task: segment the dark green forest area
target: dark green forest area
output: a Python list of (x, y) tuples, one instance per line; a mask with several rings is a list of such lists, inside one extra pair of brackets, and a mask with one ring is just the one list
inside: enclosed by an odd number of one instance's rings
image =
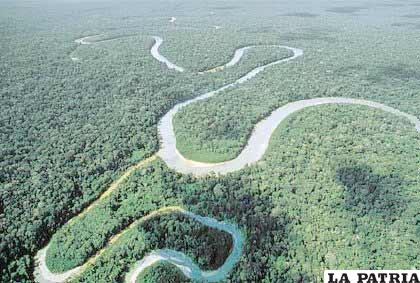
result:
[[(262, 162), (243, 171), (219, 178), (209, 177), (198, 179), (171, 173), (160, 160), (137, 171), (116, 191), (99, 206), (90, 211), (91, 217), (76, 220), (71, 229), (66, 226), (53, 237), (63, 242), (52, 241), (51, 250), (68, 247), (62, 251), (63, 259), (70, 253), (79, 258), (82, 245), (88, 243), (86, 239), (98, 240), (110, 230), (96, 230), (110, 222), (122, 224), (127, 218), (147, 214), (142, 210), (148, 206), (136, 207), (128, 203), (144, 203), (144, 198), (154, 194), (143, 188), (165, 188), (164, 201), (156, 206), (180, 205), (196, 213), (235, 223), (240, 227), (246, 238), (243, 256), (229, 277), (232, 282), (302, 282), (316, 281), (326, 268), (354, 268), (387, 269), (396, 266), (407, 270), (420, 262), (418, 251), (418, 210), (420, 181), (417, 171), (420, 165), (420, 159), (412, 153), (420, 149), (420, 140), (416, 131), (402, 119), (360, 106), (321, 106), (295, 114), (279, 127), (272, 139), (269, 151)], [(101, 255), (75, 282), (106, 282), (106, 278), (123, 278), (130, 264), (144, 256), (141, 250), (145, 249), (144, 226), (130, 228)], [(175, 234), (159, 238), (169, 247), (177, 241), (170, 240)], [(163, 189), (157, 189), (153, 192), (160, 195)], [(71, 245), (63, 243), (74, 238)], [(56, 256), (52, 261), (57, 262), (62, 259)], [(154, 175), (153, 186), (149, 177)], [(163, 235), (156, 231), (154, 236)], [(93, 226), (92, 231), (84, 229)]]
[[(117, 245), (112, 246), (104, 252), (95, 264), (95, 268), (90, 267), (78, 278), (73, 281), (78, 282), (122, 282), (126, 271), (136, 260), (139, 260), (152, 250), (159, 249), (174, 249), (178, 251), (183, 252), (195, 260), (199, 266), (205, 270), (210, 270), (215, 269), (221, 265), (229, 255), (232, 244), (232, 240), (229, 234), (196, 223), (195, 221), (181, 215), (159, 216), (147, 221), (143, 224), (130, 229), (127, 233), (123, 234), (119, 240)], [(145, 274), (145, 277), (151, 276), (160, 269), (149, 271), (150, 275)], [(117, 263), (110, 268), (110, 260), (109, 256), (112, 256), (112, 262)], [(172, 280), (171, 277), (166, 277), (166, 280)], [(167, 276), (173, 276), (170, 272)]]
[[(146, 222), (143, 229), (152, 235), (153, 239), (156, 243), (154, 248), (153, 244), (147, 246), (153, 249), (159, 249), (170, 248), (174, 245), (174, 249), (181, 251), (189, 249), (194, 258), (198, 258), (197, 263), (199, 267), (205, 270), (212, 270), (220, 267), (229, 255), (233, 244), (231, 236), (228, 233), (213, 229), (201, 224), (197, 224), (197, 222), (185, 216), (176, 214), (168, 216), (161, 216), (157, 217), (151, 221)], [(165, 241), (161, 240), (166, 237)]]
[[(62, 11), (50, 2), (51, 7), (45, 11), (51, 18), (42, 21), (34, 16), (42, 7), (27, 10), (10, 4), (10, 10), (17, 15), (28, 14), (28, 22), (15, 18), (4, 10), (5, 26), (2, 48), (2, 70), (1, 91), (2, 95), (1, 202), (2, 241), (1, 266), (6, 266), (5, 280), (30, 278), (34, 252), (47, 242), (54, 230), (78, 212), (90, 202), (130, 165), (152, 154), (157, 148), (158, 140), (156, 130), (157, 120), (175, 103), (233, 80), (261, 62), (255, 59), (248, 61), (237, 68), (218, 74), (210, 74), (205, 77), (193, 73), (175, 74), (156, 63), (148, 52), (153, 40), (145, 32), (165, 35), (165, 31), (154, 31), (154, 27), (136, 27), (136, 36), (132, 36), (133, 28), (123, 26), (117, 30), (106, 28), (104, 39), (120, 36), (119, 40), (79, 47), (72, 41), (79, 36), (96, 33), (97, 23), (91, 23), (92, 32), (85, 31), (92, 13), (87, 11), (77, 29), (71, 25), (75, 15), (69, 12), (62, 20), (55, 17)], [(239, 43), (229, 43), (219, 49), (228, 59), (235, 45), (260, 44), (262, 39), (255, 38)], [(179, 43), (188, 40), (189, 36), (180, 31), (168, 38), (167, 44), (178, 50)], [(60, 23), (56, 31), (51, 32), (49, 19)], [(68, 54), (76, 54), (82, 62), (72, 63)], [(114, 24), (118, 17), (104, 20), (108, 27)], [(213, 66), (202, 65), (201, 70)], [(31, 25), (31, 21), (36, 21), (37, 25)], [(265, 44), (272, 44), (270, 40)]]
[[(376, 1), (347, 4), (337, 1), (308, 1), (297, 4), (268, 0), (192, 1), (86, 1), (81, 3), (68, 0), (6, 1), (0, 3), (0, 239), (0, 282), (34, 282), (35, 253), (51, 241), (46, 262), (52, 270), (63, 271), (81, 264), (108, 244), (109, 239), (137, 219), (163, 206), (178, 205), (198, 214), (235, 223), (246, 237), (243, 256), (227, 279), (231, 282), (315, 282), (325, 268), (420, 269), (419, 237), (420, 233), (420, 137), (406, 120), (368, 108), (351, 106), (325, 106), (304, 110), (290, 118), (277, 129), (263, 160), (248, 168), (219, 178), (212, 176), (201, 178), (173, 173), (160, 159), (136, 171), (112, 194), (86, 214), (65, 225), (107, 189), (126, 169), (156, 152), (159, 145), (157, 126), (160, 118), (174, 105), (235, 80), (255, 67), (291, 55), (287, 51), (266, 45), (291, 45), (305, 50), (302, 59), (268, 69), (249, 82), (187, 107), (174, 118), (179, 150), (187, 157), (199, 161), (221, 161), (234, 158), (240, 152), (256, 123), (287, 102), (316, 97), (339, 96), (371, 99), (420, 117), (420, 63), (418, 59), (420, 8), (415, 1)], [(121, 281), (131, 264), (155, 248), (175, 248), (185, 251), (202, 267), (216, 268), (230, 252), (228, 235), (177, 215), (166, 215), (130, 229), (101, 255), (75, 282), (98, 282)], [(158, 282), (162, 280), (186, 280), (182, 273), (171, 265), (159, 264), (143, 272), (139, 282)], [(177, 74), (150, 56), (154, 34), (163, 37), (160, 52), (187, 70)], [(249, 51), (236, 66), (220, 72), (205, 74), (197, 73), (229, 62), (236, 48), (250, 45), (265, 45)], [(78, 45), (74, 39), (97, 34), (90, 45)], [(185, 246), (180, 235), (187, 237), (189, 246)], [(175, 24), (168, 23), (171, 16), (177, 16)], [(213, 252), (202, 251), (202, 245)]]

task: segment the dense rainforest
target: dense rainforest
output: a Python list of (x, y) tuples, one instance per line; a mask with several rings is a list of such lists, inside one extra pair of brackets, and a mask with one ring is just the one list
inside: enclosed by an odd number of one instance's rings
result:
[[(66, 30), (58, 39), (51, 35), (48, 26), (49, 22), (42, 22), (30, 28), (30, 22), (20, 24), (28, 30), (22, 34), (11, 24), (2, 40), (10, 43), (3, 45), (1, 90), (3, 99), (2, 122), (2, 188), (1, 193), (2, 241), (1, 266), (7, 266), (6, 279), (31, 277), (30, 270), (33, 264), (32, 255), (40, 246), (44, 245), (55, 229), (93, 200), (122, 172), (130, 165), (152, 154), (157, 148), (158, 141), (156, 127), (158, 118), (175, 103), (235, 79), (260, 63), (257, 59), (247, 61), (239, 67), (220, 74), (210, 74), (205, 77), (192, 73), (178, 76), (156, 63), (149, 53), (152, 38), (137, 31), (137, 36), (131, 35), (132, 29), (123, 27), (118, 31), (108, 28), (107, 34), (94, 40), (98, 42), (91, 46), (78, 46), (73, 41), (75, 37), (83, 35), (86, 31)], [(168, 36), (167, 44), (176, 46), (187, 39), (178, 37), (171, 33), (173, 38)], [(233, 46), (239, 45), (234, 42), (221, 47), (227, 59), (233, 52)], [(63, 25), (72, 18), (73, 14), (64, 19), (55, 19)], [(71, 63), (69, 54), (80, 58), (79, 62)], [(54, 4), (49, 13), (53, 15), (60, 11)], [(27, 11), (33, 18), (36, 9)], [(261, 39), (255, 38), (251, 43), (258, 44)], [(164, 36), (165, 31), (154, 31)], [(201, 70), (213, 65), (202, 65)], [(118, 40), (106, 41), (116, 36)], [(84, 17), (90, 17), (90, 11)]]
[[(180, 205), (193, 212), (237, 224), (245, 236), (244, 254), (228, 279), (233, 282), (271, 282), (281, 279), (287, 282), (316, 281), (326, 268), (355, 268), (386, 269), (395, 266), (408, 269), (419, 262), (418, 247), (418, 214), (417, 205), (420, 200), (418, 189), (420, 182), (417, 172), (420, 165), (420, 160), (411, 154), (420, 148), (420, 140), (416, 131), (402, 119), (360, 106), (320, 106), (294, 115), (278, 128), (272, 139), (269, 151), (258, 165), (228, 176), (219, 178), (209, 177), (197, 179), (182, 175), (171, 173), (160, 160), (134, 172), (121, 187), (88, 213), (92, 216), (78, 218), (54, 235), (50, 249), (58, 253), (51, 252), (50, 262), (60, 262), (80, 258), (83, 263), (89, 256), (83, 247), (102, 242), (102, 238), (116, 230), (106, 223), (117, 223), (122, 230), (125, 219), (138, 218), (154, 210), (153, 205), (134, 208), (136, 203), (145, 203), (144, 199), (155, 194), (161, 195), (164, 187), (166, 192), (157, 207)], [(151, 231), (168, 247), (173, 247), (177, 240), (166, 241), (178, 235), (177, 224), (172, 223), (173, 233), (162, 234), (146, 224), (140, 223), (130, 227), (89, 266), (74, 282), (105, 282), (107, 278), (123, 278), (130, 265), (144, 256), (142, 250), (154, 246), (144, 236), (145, 230)], [(204, 253), (192, 245), (182, 250), (206, 261), (217, 258), (210, 243)], [(222, 243), (217, 250), (227, 252), (230, 246)], [(160, 220), (153, 225), (169, 225)], [(145, 207), (150, 207), (148, 211), (142, 211)], [(75, 263), (68, 268), (74, 267), (80, 263)], [(154, 193), (145, 188), (153, 188)]]
[[(253, 80), (237, 89), (227, 91), (215, 97), (189, 105), (181, 110), (179, 114), (175, 116), (174, 125), (179, 150), (187, 158), (198, 161), (219, 162), (235, 158), (239, 153), (246, 143), (256, 123), (268, 116), (274, 110), (290, 102), (304, 99), (330, 96), (368, 99), (383, 103), (419, 117), (420, 113), (420, 64), (418, 60), (408, 63), (410, 57), (402, 54), (390, 57), (388, 52), (379, 52), (375, 49), (360, 51), (372, 40), (377, 43), (379, 49), (385, 50), (396, 41), (403, 40), (396, 37), (387, 37), (389, 30), (381, 32), (371, 30), (367, 33), (372, 34), (370, 38), (359, 38), (357, 43), (348, 40), (356, 40), (347, 34), (335, 34), (334, 45), (345, 52), (338, 53), (335, 49), (331, 49), (331, 40), (319, 41), (302, 41), (306, 44), (316, 44), (318, 49), (314, 55), (310, 46), (305, 48), (304, 60), (294, 64), (288, 64), (271, 70), (261, 75), (260, 79)], [(397, 48), (411, 48), (405, 45)], [(372, 66), (366, 62), (376, 62)], [(415, 44), (419, 43), (416, 36)], [(301, 42), (296, 46), (303, 46)]]
[[(160, 118), (175, 104), (231, 82), (256, 67), (291, 54), (272, 45), (288, 45), (304, 49), (303, 59), (268, 69), (249, 82), (184, 108), (175, 118), (174, 127), (180, 152), (189, 158), (199, 161), (222, 161), (234, 158), (244, 146), (255, 124), (279, 106), (299, 99), (329, 96), (340, 96), (371, 99), (420, 117), (420, 63), (418, 59), (420, 6), (413, 2), (398, 1), (345, 4), (334, 1), (307, 1), (298, 5), (268, 0), (257, 1), (129, 1), (117, 4), (113, 1), (17, 1), (5, 0), (0, 3), (0, 100), (0, 282), (34, 282), (35, 253), (50, 242), (46, 263), (53, 271), (64, 271), (82, 264), (100, 250), (105, 250), (74, 282), (108, 282), (108, 277), (120, 282), (131, 265), (155, 248), (175, 248), (185, 252), (204, 268), (217, 268), (229, 254), (232, 239), (227, 234), (176, 214), (161, 216), (126, 228), (138, 219), (159, 208), (177, 205), (199, 214), (236, 224), (246, 239), (242, 257), (227, 279), (232, 282), (315, 282), (325, 268), (375, 268), (402, 269), (419, 268), (420, 137), (406, 120), (365, 107), (349, 106), (323, 106), (296, 113), (276, 130), (264, 159), (250, 167), (227, 176), (198, 178), (173, 172), (159, 159), (135, 171), (113, 192), (85, 214), (66, 223), (89, 205), (131, 166), (155, 153), (159, 145), (157, 126)], [(188, 280), (174, 266), (162, 263), (143, 272), (139, 282), (182, 281)], [(178, 74), (152, 58), (150, 52), (154, 34), (165, 39), (159, 51), (187, 71)], [(247, 52), (236, 66), (212, 73), (198, 73), (229, 62), (236, 48), (249, 45), (260, 46)], [(88, 45), (80, 45), (74, 40), (95, 34)], [(108, 249), (109, 239), (122, 231), (126, 231)], [(172, 16), (178, 17), (175, 23), (168, 22)]]

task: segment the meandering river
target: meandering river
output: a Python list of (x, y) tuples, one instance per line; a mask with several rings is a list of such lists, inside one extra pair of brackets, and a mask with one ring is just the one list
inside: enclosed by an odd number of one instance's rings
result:
[[(255, 127), (246, 145), (238, 156), (234, 160), (218, 163), (207, 163), (188, 160), (180, 154), (176, 147), (176, 138), (173, 125), (173, 118), (183, 107), (201, 100), (207, 99), (224, 91), (238, 86), (253, 78), (261, 72), (270, 67), (292, 61), (303, 55), (303, 51), (297, 48), (281, 45), (277, 46), (291, 51), (293, 55), (287, 58), (276, 61), (254, 69), (235, 81), (217, 89), (200, 95), (190, 100), (177, 104), (164, 115), (159, 122), (158, 129), (161, 141), (159, 150), (156, 154), (172, 169), (183, 174), (206, 175), (212, 172), (219, 174), (224, 174), (239, 170), (262, 159), (268, 147), (271, 136), (280, 123), (292, 114), (305, 108), (327, 104), (351, 104), (362, 105), (385, 111), (404, 118), (411, 122), (419, 133), (420, 131), (420, 120), (414, 116), (377, 102), (359, 99), (336, 97), (326, 97), (303, 100), (289, 103), (272, 112), (267, 118), (259, 122)], [(166, 249), (153, 251), (140, 261), (136, 263), (126, 277), (126, 281), (134, 283), (138, 275), (146, 268), (161, 260), (167, 261), (175, 265), (189, 278), (202, 281), (214, 282), (224, 279), (240, 258), (243, 246), (243, 238), (238, 228), (234, 225), (216, 220), (212, 218), (200, 216), (181, 209), (179, 211), (199, 222), (210, 227), (229, 233), (233, 239), (233, 247), (231, 253), (223, 265), (216, 270), (210, 271), (203, 271), (186, 255), (177, 251)], [(35, 271), (36, 281), (45, 283), (64, 282), (81, 271), (81, 266), (63, 273), (57, 274), (51, 273), (46, 264), (45, 256), (48, 246), (38, 252), (37, 257), (38, 264)], [(164, 64), (170, 69), (180, 72), (185, 72), (184, 68), (178, 66), (170, 61), (158, 51), (163, 41), (162, 37), (154, 36), (155, 42), (150, 51), (152, 56), (159, 62)], [(231, 67), (238, 63), (245, 52), (255, 46), (249, 46), (236, 50), (232, 59), (220, 68)], [(90, 44), (87, 40), (92, 36), (76, 39), (78, 44)], [(73, 56), (74, 61), (79, 60)]]

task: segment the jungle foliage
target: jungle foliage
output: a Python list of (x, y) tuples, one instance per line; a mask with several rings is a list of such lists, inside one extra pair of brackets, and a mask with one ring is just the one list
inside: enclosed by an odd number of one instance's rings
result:
[[(301, 60), (272, 68), (237, 88), (185, 108), (175, 119), (175, 128), (181, 152), (198, 160), (220, 161), (234, 158), (244, 145), (255, 124), (279, 106), (300, 99), (325, 96), (359, 97), (379, 101), (420, 118), (419, 65), (417, 50), (419, 45), (418, 20), (419, 6), (401, 1), (342, 4), (324, 0), (308, 1), (297, 6), (270, 0), (256, 2), (231, 0), (225, 3), (210, 1), (137, 1), (117, 4), (113, 1), (58, 2), (50, 0), (26, 2), (5, 0), (0, 3), (0, 212), (0, 282), (33, 282), (34, 254), (52, 239), (47, 261), (53, 270), (64, 270), (82, 263), (106, 245), (110, 238), (147, 213), (167, 205), (180, 205), (198, 214), (236, 223), (247, 237), (243, 257), (228, 279), (233, 282), (255, 281), (272, 282), (280, 279), (284, 282), (316, 280), (324, 268), (419, 268), (419, 186), (420, 149), (418, 133), (404, 120), (366, 108), (329, 106), (301, 111), (280, 126), (263, 161), (240, 172), (219, 178), (197, 179), (172, 173), (159, 161), (137, 171), (112, 195), (71, 225), (65, 223), (78, 214), (130, 166), (154, 153), (158, 149), (157, 122), (175, 104), (231, 82), (261, 63), (289, 55), (279, 50), (259, 48), (249, 52), (240, 64), (221, 72), (202, 75), (196, 73), (228, 62), (236, 48), (249, 45), (288, 45), (302, 48), (306, 53)], [(131, 264), (153, 248), (162, 245), (182, 248), (204, 266), (209, 265), (218, 253), (227, 254), (228, 248), (215, 248), (210, 260), (199, 249), (196, 231), (204, 228), (186, 219), (173, 219), (130, 230), (115, 242), (77, 281), (100, 282), (107, 276), (122, 279)], [(188, 70), (184, 73), (174, 73), (150, 57), (151, 34), (165, 38), (160, 52)], [(174, 229), (182, 230), (196, 246), (180, 247), (178, 239), (161, 231)], [(74, 39), (100, 33), (94, 44), (78, 46)], [(208, 244), (213, 241), (212, 235), (219, 231), (206, 231)], [(173, 268), (161, 276), (177, 276)], [(167, 22), (174, 14), (178, 19), (174, 25)], [(81, 59), (73, 63), (71, 55)], [(156, 275), (153, 267), (149, 278)]]
[[(154, 8), (143, 2), (134, 10), (123, 8), (116, 10), (117, 15), (144, 13), (144, 19), (134, 18), (124, 19), (120, 29), (113, 28), (122, 18), (111, 20), (104, 18), (93, 23), (85, 20), (97, 8), (93, 2), (80, 6), (69, 3), (62, 8), (51, 2), (47, 8), (42, 4), (36, 4), (31, 9), (15, 8), (13, 2), (5, 2), (0, 15), (5, 20), (2, 39), (0, 92), (2, 97), (1, 172), (0, 211), (2, 234), (0, 264), (4, 269), (2, 281), (23, 281), (32, 279), (33, 256), (38, 249), (45, 245), (56, 230), (95, 199), (129, 166), (154, 153), (158, 146), (156, 126), (159, 118), (176, 103), (221, 86), (237, 78), (271, 57), (258, 58), (251, 56), (236, 68), (213, 74), (199, 75), (192, 69), (184, 74), (177, 74), (156, 62), (148, 53), (152, 42), (150, 34), (158, 34), (166, 39), (162, 51), (172, 47), (176, 52), (167, 52), (169, 58), (188, 42), (195, 57), (206, 52), (207, 46), (197, 44), (195, 35), (186, 34), (182, 29), (168, 32), (162, 20), (148, 19), (147, 12)], [(219, 40), (227, 37), (229, 30), (224, 30), (211, 40), (218, 43), (219, 48), (200, 66), (200, 59), (195, 66), (197, 71), (215, 66), (215, 62), (227, 63), (236, 47), (251, 44), (280, 44), (274, 36), (230, 37), (232, 41)], [(94, 44), (79, 46), (73, 42), (75, 38), (94, 34), (101, 34), (93, 40)], [(212, 38), (214, 28), (208, 28), (204, 33), (200, 32), (198, 39)], [(182, 63), (191, 61), (185, 53), (185, 58), (174, 57)], [(49, 17), (39, 18), (36, 13), (47, 13)], [(80, 59), (76, 62), (70, 61), (70, 55)], [(262, 51), (254, 53), (255, 57), (264, 55)], [(57, 31), (48, 30), (52, 26), (57, 26)], [(105, 30), (98, 30), (97, 26), (103, 26)], [(143, 11), (145, 5), (150, 9)]]
[[(232, 240), (230, 235), (225, 232), (210, 228), (191, 219), (180, 214), (175, 214), (171, 215), (158, 215), (157, 217), (135, 226), (123, 233), (116, 243), (106, 250), (101, 257), (80, 276), (72, 281), (77, 282), (122, 282), (126, 272), (135, 262), (140, 260), (153, 250), (164, 249), (172, 249), (185, 254), (191, 258), (197, 263), (199, 267), (205, 270), (212, 270), (221, 266), (228, 256), (232, 245)], [(165, 275), (174, 276), (173, 271)], [(110, 257), (113, 264), (110, 270)], [(171, 277), (166, 277), (166, 280), (172, 280)], [(158, 276), (163, 277), (164, 273)], [(176, 277), (180, 276), (175, 273)]]
[[(303, 58), (295, 62), (281, 65), (271, 68), (256, 78), (247, 82), (236, 89), (225, 91), (209, 99), (195, 103), (183, 108), (174, 118), (174, 127), (179, 150), (186, 158), (204, 162), (220, 162), (235, 158), (244, 147), (256, 124), (276, 109), (290, 102), (303, 99), (333, 96), (340, 97), (361, 98), (380, 102), (419, 117), (420, 113), (420, 94), (418, 90), (420, 83), (419, 62), (408, 62), (410, 58), (397, 56), (390, 58), (387, 53), (378, 53), (374, 50), (360, 53), (364, 46), (369, 46), (371, 41), (380, 42), (381, 48), (386, 51), (393, 42), (387, 42), (386, 36), (389, 30), (373, 34), (369, 39), (363, 38), (349, 46), (347, 34), (335, 34), (337, 40), (333, 43), (341, 50), (345, 50), (344, 56), (338, 59), (336, 55), (330, 54), (331, 41), (318, 39), (310, 42), (314, 46), (302, 47), (305, 51)], [(298, 40), (295, 46), (304, 46), (309, 43), (308, 39), (303, 38)], [(391, 52), (402, 53), (396, 50)], [(404, 50), (409, 46), (403, 46)]]
[[(395, 267), (408, 268), (419, 263), (418, 244), (418, 218), (417, 205), (420, 200), (419, 188), (420, 180), (417, 171), (420, 165), (420, 159), (414, 154), (420, 147), (420, 139), (416, 131), (403, 120), (390, 114), (360, 106), (321, 106), (296, 113), (285, 121), (275, 132), (268, 152), (262, 161), (240, 172), (217, 178), (211, 176), (199, 179), (171, 173), (160, 160), (134, 173), (121, 188), (104, 201), (104, 208), (119, 199), (119, 209), (114, 210), (105, 218), (75, 218), (72, 229), (63, 228), (54, 237), (73, 242), (70, 246), (60, 242), (60, 248), (68, 248), (67, 253), (80, 253), (89, 237), (95, 239), (101, 237), (100, 233), (83, 229), (91, 225), (99, 227), (109, 222), (121, 223), (132, 215), (142, 211), (143, 207), (126, 205), (126, 199), (135, 204), (143, 202), (145, 196), (152, 195), (143, 186), (160, 188), (147, 182), (152, 174), (156, 180), (166, 180), (164, 187), (175, 196), (160, 206), (181, 205), (192, 212), (237, 224), (246, 238), (243, 256), (228, 278), (234, 282), (272, 282), (280, 279), (286, 282), (318, 281), (324, 269), (343, 268), (358, 268), (385, 269)], [(108, 275), (116, 280), (124, 276), (133, 262), (142, 258), (146, 251), (153, 248), (174, 247), (178, 233), (156, 233), (151, 226), (140, 225), (135, 228), (128, 228), (75, 282), (104, 282)], [(155, 224), (175, 232), (180, 225), (188, 231), (191, 224), (182, 220), (168, 222), (156, 220)], [(209, 262), (197, 246), (186, 249), (198, 262)], [(162, 245), (156, 247), (143, 233), (148, 233)], [(228, 255), (228, 249), (220, 248), (213, 249)], [(93, 216), (105, 211), (98, 206), (98, 212), (91, 211)], [(132, 209), (123, 216), (124, 206)], [(197, 243), (192, 236), (187, 242)]]

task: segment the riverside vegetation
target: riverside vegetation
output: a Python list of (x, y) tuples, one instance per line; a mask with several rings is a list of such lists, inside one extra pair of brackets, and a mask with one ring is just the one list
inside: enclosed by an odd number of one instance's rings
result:
[[(415, 51), (420, 39), (414, 18), (403, 17), (420, 9), (407, 3), (397, 9), (373, 3), (359, 10), (340, 8), (341, 3), (321, 2), (292, 7), (269, 1), (264, 5), (234, 1), (230, 4), (207, 2), (184, 5), (138, 1), (132, 5), (115, 6), (111, 1), (99, 9), (97, 2), (56, 4), (52, 2), (27, 4), (5, 1), (0, 4), (1, 47), (0, 90), (2, 99), (0, 197), (0, 261), (2, 282), (29, 282), (33, 280), (34, 254), (53, 237), (48, 261), (53, 270), (61, 271), (81, 263), (106, 244), (109, 238), (146, 213), (167, 205), (179, 205), (197, 213), (236, 223), (246, 236), (243, 257), (229, 276), (230, 281), (315, 281), (325, 268), (375, 268), (400, 269), (419, 268), (418, 229), (420, 146), (419, 136), (405, 120), (375, 110), (352, 106), (324, 106), (296, 113), (277, 129), (264, 160), (249, 168), (220, 178), (209, 177), (198, 179), (173, 173), (159, 160), (134, 172), (109, 198), (69, 226), (60, 227), (95, 199), (129, 166), (153, 154), (158, 146), (156, 127), (159, 118), (176, 103), (230, 82), (258, 64), (287, 56), (287, 52), (266, 47), (250, 51), (237, 66), (215, 73), (200, 75), (196, 73), (228, 62), (236, 48), (249, 45), (289, 44), (305, 50), (304, 60), (276, 67), (240, 87), (188, 107), (175, 117), (175, 128), (181, 152), (194, 160), (219, 161), (234, 158), (245, 143), (255, 123), (276, 108), (290, 101), (313, 97), (330, 96), (361, 97), (381, 102), (420, 117), (419, 66)], [(216, 267), (229, 253), (229, 237), (219, 231), (208, 229), (182, 217), (166, 216), (131, 229), (121, 237), (74, 281), (101, 282), (108, 278), (123, 279), (129, 265), (155, 247), (174, 247), (185, 251), (203, 267)], [(181, 74), (170, 71), (156, 63), (149, 54), (153, 33), (166, 38), (160, 52), (189, 71)], [(173, 266), (162, 264), (150, 268), (141, 275), (153, 281), (160, 278), (185, 280)], [(92, 34), (102, 34), (97, 43), (78, 47), (73, 39)], [(169, 17), (187, 10), (196, 17), (177, 17), (176, 25), (168, 24)], [(176, 235), (188, 237), (192, 246), (181, 247)], [(206, 242), (205, 252), (197, 247), (200, 240)], [(69, 54), (75, 54), (80, 60), (72, 63)], [(119, 38), (102, 44), (100, 38)], [(69, 263), (63, 251), (75, 256)], [(293, 13), (293, 9), (301, 9), (303, 13)], [(224, 27), (215, 30), (213, 24)]]
[[(181, 204), (190, 211), (220, 219), (228, 219), (243, 229), (246, 240), (242, 258), (228, 278), (233, 281), (256, 281), (271, 282), (281, 279), (286, 282), (309, 281), (320, 277), (324, 269), (334, 266), (338, 268), (366, 266), (370, 268), (386, 269), (396, 265), (402, 268), (409, 268), (418, 261), (417, 214), (416, 205), (419, 201), (418, 187), (420, 182), (417, 173), (419, 162), (411, 153), (420, 147), (419, 135), (405, 120), (360, 106), (341, 107), (328, 105), (306, 110), (295, 114), (277, 129), (271, 141), (269, 151), (258, 165), (227, 176), (216, 178), (210, 176), (198, 179), (183, 175), (171, 173), (161, 161), (156, 161), (131, 175), (124, 184), (99, 206), (92, 209), (86, 217), (75, 219), (72, 225), (54, 235), (49, 260), (53, 262), (65, 262), (79, 257), (83, 263), (88, 257), (85, 248), (114, 229), (106, 223), (116, 223), (123, 228), (125, 219), (135, 218), (148, 213), (140, 210), (149, 207), (152, 212), (156, 207), (145, 205), (134, 210), (135, 203), (146, 203), (143, 199), (153, 195), (147, 188), (154, 188), (156, 194), (166, 193), (160, 198), (166, 202), (156, 202), (157, 207)], [(145, 227), (141, 225), (137, 227), (131, 227), (107, 249), (79, 276), (75, 278), (75, 282), (105, 281), (107, 277), (117, 281), (123, 279), (128, 266), (144, 256), (145, 250), (154, 247), (143, 235)], [(213, 259), (226, 256), (227, 246), (209, 244), (204, 253), (196, 254), (197, 262), (207, 262), (209, 253)], [(169, 248), (178, 241), (171, 240), (177, 229), (173, 228), (173, 233), (161, 238)], [(200, 250), (192, 244), (187, 251), (193, 255)], [(160, 219), (153, 225), (169, 225)], [(366, 120), (370, 121), (368, 127), (364, 124)], [(68, 267), (75, 267), (79, 263), (75, 263)], [(332, 152), (335, 159), (329, 158)], [(150, 175), (155, 180), (152, 184)], [(175, 222), (172, 227), (179, 227)], [(186, 233), (188, 239), (192, 234)], [(191, 238), (201, 237), (197, 234)]]

